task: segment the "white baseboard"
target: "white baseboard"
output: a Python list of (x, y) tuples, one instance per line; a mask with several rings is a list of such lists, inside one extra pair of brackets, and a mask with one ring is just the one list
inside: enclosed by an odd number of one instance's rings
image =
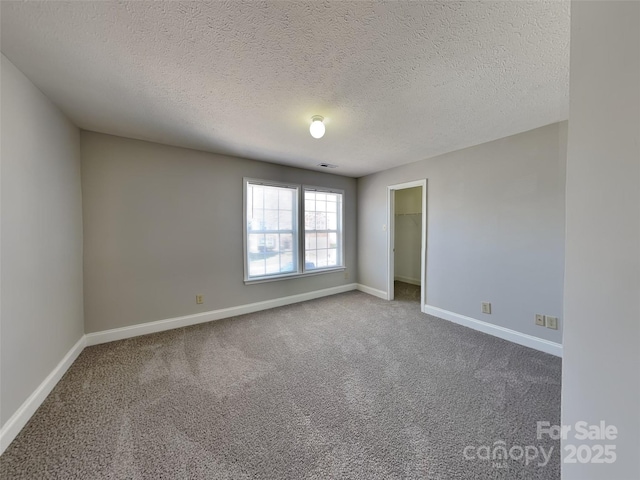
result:
[(87, 346), (95, 345), (129, 338), (198, 324), (250, 313), (323, 297), (357, 289), (357, 284), (354, 283), (280, 298), (222, 309), (145, 323), (97, 332), (86, 334)]
[(86, 341), (84, 334), (45, 379), (0, 429), (0, 454), (2, 454), (26, 424), (76, 359), (85, 347)]
[(420, 286), (421, 284), (420, 279), (415, 279), (413, 278), (396, 275), (395, 277), (394, 275), (394, 280), (414, 285)]
[(452, 322), (467, 327), (531, 348), (560, 357), (562, 357), (563, 349), (561, 344), (536, 337), (469, 317), (425, 304), (423, 312)]
[(382, 291), (365, 285), (359, 284), (357, 284), (357, 290), (361, 291), (361, 292), (365, 293), (378, 297), (382, 299), (387, 300), (387, 292)]

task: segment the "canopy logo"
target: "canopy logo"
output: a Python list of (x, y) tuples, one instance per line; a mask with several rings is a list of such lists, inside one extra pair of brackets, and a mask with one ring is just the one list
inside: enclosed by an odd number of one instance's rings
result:
[(464, 458), (469, 461), (476, 460), (491, 462), (493, 467), (498, 468), (506, 468), (509, 460), (522, 462), (526, 465), (536, 461), (538, 467), (545, 467), (548, 463), (551, 457), (554, 447), (552, 446), (547, 450), (542, 446), (527, 445), (527, 446), (514, 445), (507, 448), (506, 442), (502, 440), (496, 440), (492, 446), (486, 445), (475, 446), (471, 445), (464, 448), (463, 453)]

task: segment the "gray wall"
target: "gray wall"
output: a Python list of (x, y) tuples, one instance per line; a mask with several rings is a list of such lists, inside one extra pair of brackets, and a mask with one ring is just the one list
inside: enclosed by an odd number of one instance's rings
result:
[[(386, 232), (382, 230), (386, 220), (387, 186), (427, 178), (427, 304), (545, 339), (561, 343), (562, 332), (534, 326), (534, 314), (539, 313), (562, 317), (564, 254), (564, 199), (567, 123), (563, 122), (364, 177), (358, 179), (358, 282), (386, 292)], [(491, 301), (493, 315), (480, 314), (481, 301)]]
[[(616, 445), (617, 461), (611, 464), (563, 464), (563, 480), (609, 479), (614, 480), (640, 479), (640, 278), (640, 2), (593, 2), (573, 1), (572, 5), (570, 110), (566, 199), (566, 245), (565, 321), (562, 399), (562, 423), (573, 427), (578, 420), (596, 424), (602, 420), (619, 428), (619, 438), (591, 443)], [(570, 435), (562, 446), (584, 444)]]
[(3, 54), (1, 60), (1, 148), (2, 166), (1, 189), (1, 285), (0, 421), (3, 425), (47, 376), (83, 334), (82, 263), (82, 221), (79, 131), (61, 113)]
[[(356, 179), (299, 169), (83, 131), (81, 135), (84, 227), (84, 249), (85, 327), (87, 333), (235, 306), (307, 292), (354, 282), (356, 259)], [(341, 272), (245, 286), (243, 282), (242, 214), (243, 196), (243, 176), (345, 189), (345, 258), (349, 279)], [(195, 294), (204, 294), (204, 305), (195, 305)]]

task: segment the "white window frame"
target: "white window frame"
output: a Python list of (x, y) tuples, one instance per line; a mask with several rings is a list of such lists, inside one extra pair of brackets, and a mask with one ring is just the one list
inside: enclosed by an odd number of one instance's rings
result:
[[(302, 185), (301, 196), (302, 200), (301, 209), (301, 220), (299, 232), (300, 244), (301, 265), (305, 273), (319, 273), (327, 271), (345, 270), (344, 253), (344, 222), (345, 200), (345, 195), (343, 190), (309, 185)], [(306, 263), (305, 238), (306, 231), (304, 225), (305, 205), (304, 203), (306, 190), (319, 193), (329, 193), (341, 195), (340, 207), (337, 212), (337, 232), (338, 240), (337, 255), (338, 265), (321, 268), (317, 268), (306, 270)]]
[[(345, 270), (344, 239), (345, 197), (345, 191), (338, 189), (307, 185), (244, 177), (243, 182), (243, 244), (244, 284), (251, 284), (268, 282), (317, 275)], [(293, 272), (270, 274), (254, 277), (249, 277), (248, 242), (247, 193), (247, 187), (249, 183), (269, 186), (295, 189), (297, 193), (294, 209), (296, 213), (295, 218), (297, 222), (293, 229), (293, 241), (296, 245), (297, 270)], [(340, 194), (342, 199), (337, 221), (339, 245), (337, 254), (340, 265), (323, 268), (305, 269), (305, 216), (304, 195), (305, 191)]]

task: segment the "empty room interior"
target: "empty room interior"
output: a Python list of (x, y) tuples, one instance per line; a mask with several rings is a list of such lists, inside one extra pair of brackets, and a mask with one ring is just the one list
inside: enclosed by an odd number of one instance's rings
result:
[(497, 479), (638, 480), (640, 474), (640, 1), (234, 1), (208, 2), (158, 1), (1, 1), (0, 6), (1, 91), (0, 248), (0, 479), (124, 479)]

